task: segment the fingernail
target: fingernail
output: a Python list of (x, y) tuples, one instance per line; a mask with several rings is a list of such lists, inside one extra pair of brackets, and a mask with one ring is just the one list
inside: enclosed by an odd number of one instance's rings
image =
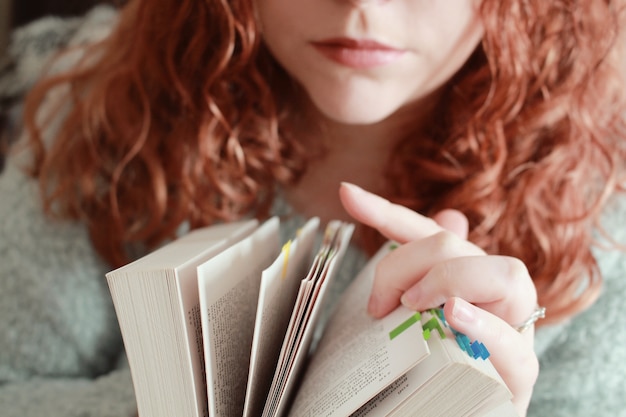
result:
[(357, 196), (361, 199), (368, 199), (368, 201), (377, 202), (384, 201), (388, 201), (380, 196), (362, 187), (355, 184), (346, 182), (342, 182), (340, 185), (347, 189), (353, 194)]
[(379, 306), (379, 300), (377, 295), (375, 294), (371, 294), (368, 304), (368, 314), (371, 316), (376, 317), (378, 316)]
[(457, 297), (454, 301), (452, 313), (454, 317), (460, 321), (467, 322), (473, 322), (476, 317), (475, 311), (475, 307), (471, 304)]
[(419, 291), (412, 289), (408, 289), (401, 297), (401, 304), (410, 309), (417, 310), (418, 308), (419, 294), (420, 296)]
[(346, 181), (342, 181), (341, 180), (340, 185), (351, 189), (355, 189), (357, 190), (361, 188), (352, 183)]
[(350, 190), (351, 193), (361, 195), (368, 195), (369, 193), (365, 190), (359, 186), (356, 185), (352, 183), (346, 182), (341, 182), (341, 186), (349, 190)]

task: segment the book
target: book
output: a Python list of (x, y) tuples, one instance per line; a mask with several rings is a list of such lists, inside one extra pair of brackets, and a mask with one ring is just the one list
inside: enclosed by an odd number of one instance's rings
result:
[(448, 326), (440, 308), (418, 313), (401, 306), (380, 320), (367, 315), (367, 304), (377, 262), (395, 247), (392, 241), (383, 246), (356, 276), (329, 314), (329, 290), (348, 246), (354, 225), (334, 220), (321, 230), (319, 218), (309, 219), (290, 241), (282, 244), (279, 237), (280, 219), (273, 217), (265, 221), (247, 220), (199, 228), (139, 259), (106, 274), (128, 359), (140, 417), (198, 417), (371, 416), (516, 416), (509, 391), (490, 361), (487, 349), (477, 341), (472, 342)]

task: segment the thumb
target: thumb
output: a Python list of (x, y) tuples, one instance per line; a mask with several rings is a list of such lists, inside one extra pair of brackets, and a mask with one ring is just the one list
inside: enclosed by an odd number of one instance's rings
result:
[(463, 239), (468, 239), (469, 223), (467, 217), (460, 211), (452, 209), (445, 209), (433, 215), (433, 220), (443, 228), (454, 233)]

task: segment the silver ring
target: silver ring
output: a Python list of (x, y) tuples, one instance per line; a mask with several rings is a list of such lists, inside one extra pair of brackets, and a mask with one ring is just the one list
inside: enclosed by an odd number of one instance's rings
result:
[(537, 306), (534, 311), (528, 319), (522, 323), (521, 323), (513, 327), (520, 333), (522, 333), (528, 329), (532, 326), (539, 320), (545, 317), (546, 307)]

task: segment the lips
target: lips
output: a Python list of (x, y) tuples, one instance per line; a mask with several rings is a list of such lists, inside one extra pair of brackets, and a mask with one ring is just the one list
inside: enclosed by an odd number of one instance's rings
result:
[(335, 62), (344, 66), (359, 69), (365, 69), (383, 66), (391, 63), (401, 58), (406, 52), (405, 50), (392, 47), (373, 40), (363, 39), (341, 38), (333, 38), (311, 43), (322, 55)]

